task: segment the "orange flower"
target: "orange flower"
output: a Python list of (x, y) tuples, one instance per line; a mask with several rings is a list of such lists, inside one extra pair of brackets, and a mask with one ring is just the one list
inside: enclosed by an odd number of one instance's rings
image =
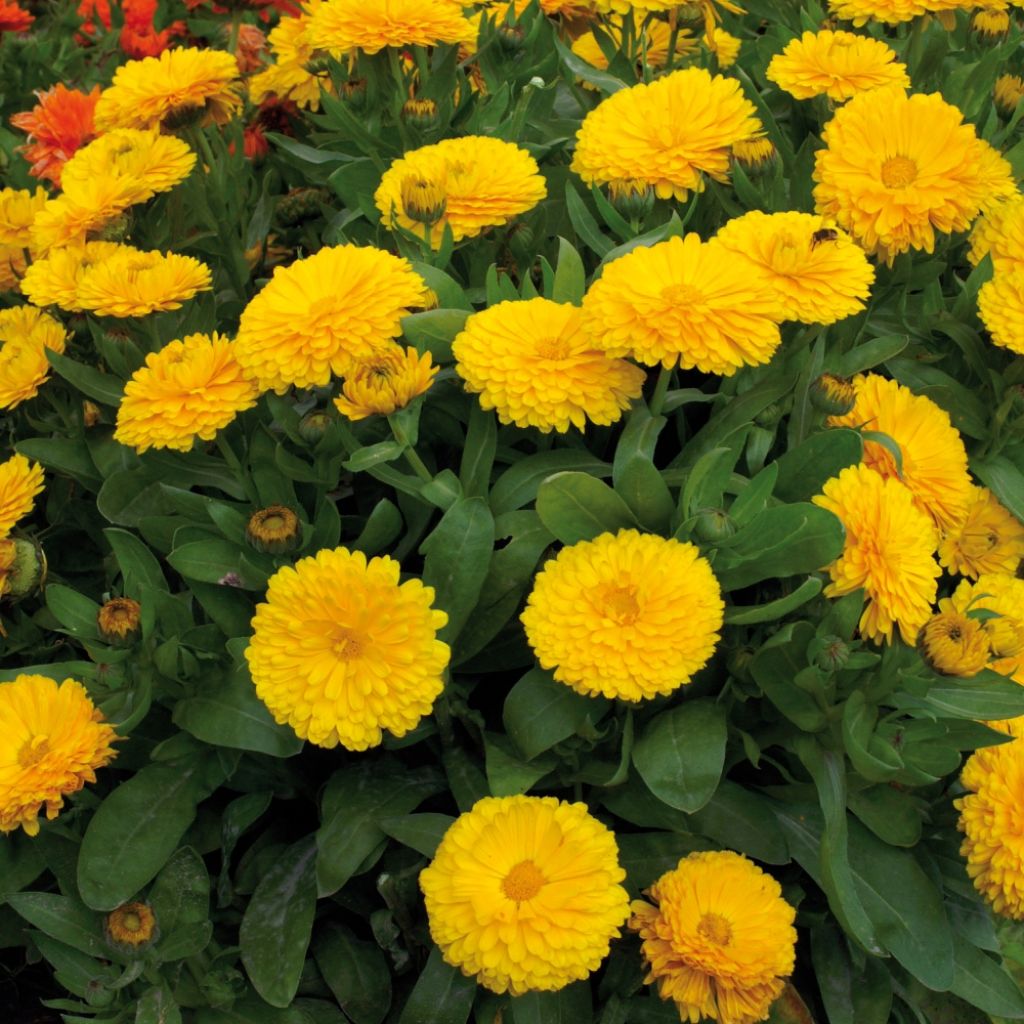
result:
[(158, 7), (157, 0), (123, 0), (124, 23), (119, 40), (123, 52), (132, 59), (141, 59), (152, 56), (157, 56), (170, 46), (174, 38), (185, 34), (185, 23), (179, 20), (172, 23), (160, 31), (156, 30), (154, 23)]
[(31, 163), (30, 172), (36, 178), (49, 180), (59, 187), (64, 163), (81, 147), (97, 135), (94, 125), (94, 110), (100, 94), (99, 85), (86, 93), (58, 84), (50, 89), (36, 93), (40, 102), (30, 111), (22, 112), (11, 117), (11, 125), (29, 134), (28, 143), (20, 148), (24, 156)]
[[(104, 30), (110, 30), (112, 22), (109, 0), (81, 0), (77, 9), (77, 13), (83, 20), (80, 30), (90, 36), (96, 32), (98, 23)], [(78, 42), (84, 42), (83, 37), (78, 37)]]
[(21, 32), (27, 31), (34, 20), (34, 15), (22, 9), (15, 3), (9, 3), (5, 0), (0, 0), (0, 34), (6, 31)]
[[(263, 66), (267, 45), (266, 35), (256, 26), (245, 24), (239, 25), (234, 54), (238, 63), (239, 71), (243, 74), (259, 70)], [(224, 31), (230, 42), (231, 25), (224, 25)]]

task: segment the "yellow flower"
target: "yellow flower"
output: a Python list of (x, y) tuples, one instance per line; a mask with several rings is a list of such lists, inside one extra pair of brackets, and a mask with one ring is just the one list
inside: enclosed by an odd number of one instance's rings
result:
[(430, 865), (420, 873), (431, 935), (448, 962), (493, 992), (519, 995), (531, 991), (555, 991), (584, 978), (600, 966), (630, 910), (614, 833), (590, 814), (585, 804), (563, 802), (552, 797), (509, 796), (482, 798), (448, 828)]
[(36, 259), (28, 268), (21, 283), (21, 291), (33, 304), (40, 307), (54, 305), (68, 311), (76, 312), (82, 309), (78, 301), (78, 289), (83, 276), (92, 268), (105, 262), (116, 253), (129, 251), (139, 254), (140, 250), (113, 242), (90, 242), (86, 244), (52, 249), (46, 257)]
[(659, 198), (686, 199), (689, 192), (703, 190), (703, 173), (721, 182), (728, 181), (730, 146), (757, 133), (761, 128), (753, 106), (743, 95), (738, 82), (696, 67), (676, 71), (650, 84), (640, 84), (619, 91), (604, 100), (583, 119), (571, 167), (589, 184), (605, 184), (616, 179), (638, 179), (651, 185)]
[(47, 203), (47, 192), (40, 187), (33, 192), (4, 187), (0, 192), (0, 292), (15, 290), (26, 267), (25, 250), (31, 246), (31, 229), (35, 216)]
[(55, 248), (70, 246), (80, 247), (103, 233), (123, 234), (122, 224), (125, 211), (137, 201), (138, 187), (127, 177), (102, 175), (79, 185), (74, 196), (62, 195), (48, 201), (35, 217), (30, 234), (32, 247), (36, 255), (45, 255)]
[(633, 901), (629, 925), (642, 939), (642, 954), (648, 968), (647, 983), (656, 983), (661, 998), (674, 1001), (682, 1020), (694, 1022), (705, 1017), (726, 1024), (752, 1024), (767, 1019), (772, 1004), (782, 992), (795, 963), (795, 911), (783, 898), (779, 883), (742, 855), (731, 851), (693, 852), (655, 882), (648, 892), (654, 905), (643, 900)]
[(584, 430), (587, 420), (603, 425), (618, 421), (632, 400), (640, 396), (645, 375), (641, 369), (599, 350), (583, 327), (583, 316), (580, 308), (538, 297), (524, 301), (506, 301), (470, 316), (452, 347), (457, 369), (468, 391), (479, 394), (483, 409), (496, 409), (501, 422), (536, 427), (543, 432), (566, 432), (571, 425)]
[(719, 585), (708, 562), (694, 545), (628, 529), (563, 548), (538, 574), (521, 617), (530, 644), (543, 668), (553, 669), (554, 678), (583, 694), (636, 701), (670, 693), (687, 683), (709, 661), (719, 639), (724, 609)]
[(266, 602), (257, 606), (247, 658), (257, 694), (279, 723), (290, 725), (299, 736), (323, 747), (343, 746), (357, 752), (380, 744), (383, 729), (400, 738), (416, 727), (443, 689), (442, 675), (451, 656), (448, 645), (437, 639), (437, 631), (447, 623), (448, 614), (433, 607), (434, 590), (415, 578), (399, 584), (400, 563), (385, 555), (368, 560), (363, 553), (342, 548), (321, 551), (277, 572), (269, 581)]
[(95, 263), (84, 272), (78, 283), (77, 303), (81, 308), (98, 314), (117, 317), (144, 316), (152, 312), (176, 309), (198, 292), (212, 288), (211, 272), (207, 266), (194, 258), (175, 253), (163, 254), (157, 251), (141, 252), (130, 247), (122, 247), (102, 262)]
[(862, 635), (877, 642), (893, 642), (893, 626), (897, 624), (905, 642), (912, 645), (929, 616), (936, 596), (936, 579), (942, 572), (932, 556), (938, 539), (930, 518), (916, 506), (912, 492), (896, 478), (886, 478), (864, 464), (849, 467), (823, 485), (823, 494), (813, 497), (813, 502), (838, 516), (846, 531), (844, 552), (828, 568), (832, 582), (825, 589), (826, 596), (839, 597), (863, 588), (867, 602), (859, 624)]
[(968, 472), (966, 450), (958, 431), (952, 426), (949, 415), (928, 397), (916, 395), (908, 388), (874, 373), (855, 377), (856, 403), (848, 414), (828, 419), (829, 426), (850, 427), (887, 435), (900, 448), (899, 464), (890, 448), (878, 441), (864, 439), (864, 463), (885, 477), (899, 479), (912, 493), (916, 504), (931, 516), (938, 527), (949, 532), (965, 520), (972, 495), (972, 483)]
[(843, 415), (853, 410), (856, 400), (857, 388), (852, 380), (830, 373), (823, 373), (815, 380), (810, 391), (811, 404), (816, 408), (833, 416)]
[[(662, 68), (667, 64), (672, 31), (668, 21), (649, 21), (644, 29), (646, 50), (639, 48), (641, 56), (646, 51), (646, 61), (649, 68)], [(574, 53), (593, 67), (603, 71), (609, 67), (609, 61), (593, 31), (581, 35), (573, 41), (571, 49)], [(638, 24), (644, 20), (631, 11), (623, 16), (614, 16), (600, 23), (599, 27), (613, 42), (618, 49), (622, 48), (624, 22), (628, 17), (633, 23), (633, 33), (639, 35)], [(696, 51), (698, 42), (687, 28), (678, 28), (676, 33), (675, 58), (684, 57)], [(584, 88), (597, 89), (585, 81), (580, 80)]]
[(323, 49), (340, 58), (353, 48), (373, 55), (384, 48), (415, 45), (430, 46), (440, 43), (458, 43), (473, 36), (472, 27), (462, 13), (461, 7), (450, 0), (326, 0), (313, 15), (310, 21), (308, 39), (315, 48)]
[(1011, 25), (1011, 18), (1006, 10), (979, 10), (974, 12), (971, 21), (971, 30), (984, 42), (993, 44), (1002, 40), (1007, 34)]
[(781, 318), (808, 323), (829, 324), (855, 314), (864, 308), (875, 274), (864, 253), (844, 232), (826, 226), (821, 216), (794, 211), (770, 214), (752, 211), (728, 222), (715, 236), (740, 262), (749, 264), (759, 276), (766, 277), (779, 302)]
[(989, 642), (992, 658), (989, 668), (1024, 684), (1024, 580), (1005, 574), (984, 574), (975, 582), (961, 581), (951, 599), (954, 608), (963, 614), (988, 613), (981, 621)]
[(821, 134), (827, 146), (816, 154), (814, 196), (818, 211), (837, 222), (870, 252), (875, 252), (891, 263), (896, 254), (912, 249), (934, 250), (935, 232), (964, 231), (983, 206), (1014, 190), (1009, 164), (976, 136), (974, 126), (963, 122), (963, 114), (937, 94), (907, 96), (901, 87), (876, 88), (856, 96), (836, 112)]
[(706, 33), (703, 41), (707, 48), (716, 55), (719, 68), (724, 69), (733, 65), (738, 57), (741, 46), (741, 40), (727, 32), (720, 27), (715, 27)]
[(136, 371), (125, 387), (125, 396), (118, 411), (115, 439), (143, 453), (151, 447), (189, 451), (196, 437), (209, 441), (240, 412), (253, 406), (259, 394), (256, 382), (239, 366), (234, 346), (225, 338), (215, 333), (211, 335), (195, 334), (171, 342), (158, 352), (147, 355), (145, 366)]
[(8, 538), (0, 538), (0, 600), (10, 588), (10, 579), (12, 572), (15, 568), (18, 552), (17, 542)]
[(236, 57), (229, 53), (215, 50), (180, 47), (165, 50), (157, 56), (128, 61), (116, 70), (111, 86), (102, 92), (95, 110), (95, 124), (102, 132), (117, 128), (157, 128), (196, 116), (206, 122), (225, 123), (241, 108)]
[(321, 86), (328, 92), (334, 92), (329, 76), (311, 73), (306, 69), (313, 59), (314, 49), (308, 37), (309, 16), (283, 17), (268, 36), (268, 43), (276, 58), (276, 62), (248, 79), (251, 103), (260, 104), (271, 95), (294, 101), (299, 107), (319, 111)]
[(733, 162), (740, 164), (748, 175), (758, 175), (765, 171), (776, 161), (778, 154), (774, 143), (767, 137), (759, 134), (734, 143), (731, 148), (731, 154)]
[(998, 271), (1010, 271), (1024, 267), (1024, 195), (1017, 193), (1007, 199), (995, 205), (975, 222), (971, 229), (969, 259), (976, 267), (986, 255), (990, 255), (994, 269)]
[(998, 500), (986, 487), (972, 487), (966, 518), (945, 534), (939, 548), (939, 562), (951, 572), (976, 579), (983, 574), (1015, 574), (1024, 556), (1024, 527)]
[(766, 77), (800, 101), (823, 95), (836, 102), (843, 102), (864, 91), (887, 85), (909, 88), (910, 82), (905, 65), (897, 61), (895, 52), (882, 41), (848, 32), (824, 30), (816, 33), (807, 31), (798, 39), (791, 40), (782, 52), (773, 57), (767, 68)]
[(425, 284), (407, 261), (376, 248), (345, 245), (325, 248), (284, 268), (276, 267), (270, 282), (249, 303), (242, 313), (236, 345), (238, 362), (257, 377), (262, 390), (273, 388), (282, 394), (292, 384), (301, 387), (328, 385), (332, 374), (345, 375), (357, 362), (371, 360), (387, 349), (401, 332), (400, 321), (412, 308), (425, 303)]
[(151, 907), (144, 902), (132, 902), (120, 906), (106, 916), (105, 923), (106, 934), (113, 943), (124, 946), (137, 948), (151, 943), (156, 936), (156, 919)]
[(591, 286), (583, 301), (584, 333), (613, 357), (629, 356), (646, 365), (678, 366), (731, 377), (741, 366), (767, 364), (780, 343), (778, 303), (767, 280), (736, 259), (734, 253), (716, 240), (703, 243), (695, 233), (684, 238), (674, 237), (650, 247), (640, 247), (605, 266), (602, 277)]
[(444, 197), (443, 209), (437, 218), (429, 222), (431, 243), (438, 249), (446, 225), (450, 227), (455, 241), (476, 236), (488, 228), (505, 224), (513, 217), (532, 208), (546, 196), (546, 186), (534, 157), (515, 144), (493, 137), (472, 135), (446, 140), (411, 151), (391, 164), (375, 193), (374, 200), (386, 224), (396, 224), (425, 238), (427, 229), (424, 220), (411, 215), (404, 201), (403, 191), (412, 183), (420, 182)]
[(37, 394), (39, 388), (49, 375), (50, 365), (46, 356), (47, 348), (60, 354), (64, 352), (67, 335), (61, 324), (45, 313), (31, 306), (19, 306), (0, 311), (0, 409), (12, 408)]
[(344, 381), (341, 395), (334, 400), (335, 407), (350, 420), (357, 421), (372, 415), (388, 415), (406, 406), (415, 398), (429, 390), (439, 368), (433, 365), (429, 351), (421, 356), (413, 346), (403, 350), (396, 345), (368, 361), (359, 363)]
[(16, 454), (0, 465), (0, 540), (8, 535), (15, 524), (32, 510), (34, 499), (43, 489), (43, 469), (37, 464), (31, 464), (25, 456)]
[(939, 611), (928, 619), (921, 631), (918, 641), (927, 662), (937, 671), (949, 675), (968, 678), (976, 675), (987, 666), (990, 656), (990, 648), (988, 636), (981, 622), (956, 609), (951, 599), (945, 598), (939, 602)]
[(832, 14), (841, 19), (852, 21), (855, 26), (859, 27), (871, 20), (880, 21), (892, 24), (909, 21), (929, 11), (929, 0), (829, 0), (829, 9)]
[(993, 96), (996, 107), (1003, 116), (1011, 117), (1015, 111), (1020, 101), (1024, 96), (1024, 76), (1007, 73), (997, 77), (994, 87)]
[(998, 270), (980, 289), (978, 295), (978, 308), (980, 317), (995, 344), (1018, 354), (1024, 354), (1024, 262), (1013, 269)]
[(103, 603), (97, 615), (97, 627), (102, 638), (109, 643), (121, 644), (134, 639), (140, 629), (141, 604), (132, 598), (118, 597)]
[(96, 780), (95, 770), (106, 765), (116, 755), (111, 745), (117, 738), (112, 727), (105, 723), (80, 682), (67, 678), (61, 683), (42, 676), (22, 674), (12, 682), (0, 683), (0, 832), (11, 832), (20, 827), (31, 837), (39, 833), (38, 815), (45, 809), (47, 820), (55, 819), (63, 805), (63, 797)]

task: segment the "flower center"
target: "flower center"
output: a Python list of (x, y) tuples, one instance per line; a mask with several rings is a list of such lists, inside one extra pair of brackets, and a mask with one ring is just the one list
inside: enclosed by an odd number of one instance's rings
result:
[(35, 736), (21, 746), (17, 756), (18, 763), (24, 768), (31, 768), (38, 764), (50, 751), (49, 740), (47, 736)]
[(285, 525), (284, 517), (279, 514), (270, 514), (264, 518), (261, 525), (265, 530), (274, 531), (282, 529)]
[(568, 347), (563, 338), (555, 337), (541, 339), (536, 346), (536, 355), (541, 359), (555, 361), (562, 360), (568, 357), (569, 353)]
[(722, 916), (710, 911), (702, 916), (697, 926), (698, 935), (706, 941), (721, 946), (728, 946), (732, 939), (732, 928), (730, 922)]
[(641, 608), (637, 593), (637, 587), (630, 585), (625, 585), (614, 587), (609, 587), (601, 596), (600, 606), (605, 615), (621, 626), (632, 625), (639, 616)]
[(366, 645), (366, 637), (346, 628), (340, 628), (335, 632), (331, 649), (334, 654), (342, 661), (352, 661), (361, 655)]
[(905, 188), (916, 180), (918, 173), (917, 165), (912, 159), (902, 156), (897, 156), (887, 159), (883, 164), (881, 170), (882, 183), (888, 188), (895, 189)]
[(670, 304), (676, 306), (690, 306), (702, 303), (704, 298), (700, 290), (690, 284), (680, 283), (666, 286), (661, 292), (661, 296)]
[(507, 898), (517, 903), (527, 901), (535, 897), (546, 882), (545, 878), (538, 867), (532, 860), (527, 859), (520, 862), (513, 867), (502, 881), (501, 888)]
[(139, 914), (134, 911), (126, 911), (121, 918), (121, 926), (125, 929), (132, 932), (137, 932), (141, 930), (142, 926), (142, 922)]

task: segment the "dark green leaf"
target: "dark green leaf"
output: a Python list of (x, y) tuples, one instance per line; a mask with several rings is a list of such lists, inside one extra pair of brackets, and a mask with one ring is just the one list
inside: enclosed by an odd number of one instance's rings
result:
[(798, 446), (789, 450), (777, 460), (778, 478), (775, 489), (776, 496), (787, 502), (806, 501), (815, 495), (821, 493), (824, 483), (838, 475), (842, 469), (859, 463), (863, 456), (863, 440), (857, 431), (845, 428), (833, 428), (813, 434)]
[(603, 533), (638, 526), (637, 520), (621, 497), (599, 480), (582, 472), (560, 472), (549, 477), (539, 486), (536, 502), (536, 510), (541, 520), (556, 538), (566, 544), (572, 544), (584, 540), (590, 540)]
[(377, 944), (357, 939), (350, 930), (333, 922), (319, 933), (313, 945), (313, 953), (321, 973), (345, 1014), (355, 1024), (379, 1024), (387, 1015), (391, 1001), (391, 975), (383, 953)]
[(434, 946), (423, 971), (410, 994), (397, 1024), (464, 1024), (468, 1019), (476, 991), (475, 981), (462, 975), (460, 971), (444, 963), (440, 950)]

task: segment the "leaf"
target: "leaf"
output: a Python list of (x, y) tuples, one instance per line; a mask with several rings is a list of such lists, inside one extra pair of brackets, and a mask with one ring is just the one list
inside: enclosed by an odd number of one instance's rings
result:
[(586, 287), (586, 282), (583, 262), (577, 250), (565, 238), (559, 237), (559, 251), (551, 297), (554, 302), (581, 304)]
[(137, 527), (141, 519), (151, 516), (164, 514), (167, 509), (167, 502), (162, 485), (140, 470), (123, 470), (114, 473), (106, 479), (96, 498), (96, 508), (109, 523), (121, 526)]
[(554, 759), (539, 758), (532, 761), (525, 761), (520, 758), (510, 740), (499, 733), (484, 733), (484, 741), (486, 774), (491, 796), (507, 796), (527, 793), (532, 786), (556, 767), (557, 763)]
[(724, 709), (711, 700), (698, 700), (687, 702), (657, 715), (636, 742), (632, 754), (633, 762), (646, 784), (657, 797), (672, 807), (691, 813), (700, 809), (709, 801), (717, 787), (724, 766), (727, 726)]
[(627, 885), (633, 890), (639, 892), (651, 885), (665, 872), (676, 867), (681, 857), (691, 852), (716, 849), (715, 843), (711, 840), (696, 836), (684, 836), (675, 832), (621, 833), (616, 836), (621, 864), (627, 875)]
[(183, 576), (202, 582), (217, 583), (228, 574), (233, 574), (239, 577), (243, 586), (254, 587), (256, 580), (246, 581), (241, 571), (241, 562), (242, 548), (227, 540), (212, 537), (208, 540), (196, 540), (175, 547), (167, 557), (167, 562)]
[(468, 1019), (476, 992), (476, 981), (462, 975), (460, 971), (444, 963), (440, 950), (435, 946), (431, 950), (427, 963), (411, 992), (397, 1024), (464, 1024)]
[(167, 583), (158, 560), (144, 543), (133, 534), (121, 529), (110, 528), (103, 531), (112, 548), (119, 567), (124, 578), (126, 594), (138, 599), (142, 584), (150, 586), (157, 590), (167, 591)]
[(814, 434), (797, 446), (789, 450), (777, 460), (778, 478), (775, 488), (775, 495), (786, 502), (805, 501), (822, 492), (824, 483), (838, 475), (842, 469), (859, 463), (863, 456), (863, 440), (857, 431), (846, 428), (832, 428)]
[(857, 346), (842, 356), (839, 360), (838, 372), (845, 377), (852, 377), (884, 363), (900, 354), (909, 344), (909, 336), (905, 334), (891, 334), (877, 337)]
[(780, 620), (790, 612), (805, 604), (820, 593), (824, 585), (819, 577), (809, 577), (788, 595), (764, 604), (749, 606), (732, 606), (726, 608), (724, 619), (725, 623), (731, 625), (747, 625)]
[(24, 892), (8, 895), (7, 902), (20, 916), (46, 934), (73, 948), (91, 956), (109, 960), (112, 955), (103, 933), (101, 917), (74, 900), (58, 894), (41, 892)]
[(596, 221), (574, 187), (571, 181), (567, 181), (565, 186), (566, 210), (572, 225), (579, 239), (586, 243), (589, 248), (599, 256), (603, 257), (613, 249), (613, 243), (601, 231)]
[(973, 1005), (991, 1015), (1014, 1020), (1024, 1019), (1024, 995), (1017, 983), (996, 961), (963, 939), (958, 937), (953, 940), (954, 975), (951, 991)]
[(178, 849), (159, 873), (150, 891), (149, 900), (164, 936), (170, 935), (180, 926), (206, 923), (209, 915), (209, 900), (210, 878), (202, 858), (191, 846)]
[(892, 999), (892, 982), (888, 971), (877, 958), (866, 957), (862, 971), (858, 971), (851, 958), (841, 931), (829, 922), (811, 930), (811, 951), (816, 977), (828, 1017), (829, 1024), (889, 1024)]
[(969, 680), (958, 680), (951, 677), (935, 677), (927, 686), (924, 696), (920, 698), (902, 693), (896, 695), (904, 706), (914, 706), (926, 708), (943, 717), (972, 720), (993, 720), (1015, 718), (1024, 714), (1024, 687), (991, 671), (985, 671)]
[(593, 1013), (590, 988), (588, 982), (579, 982), (567, 986), (556, 992), (529, 992), (512, 1000), (510, 1005), (512, 1024), (591, 1024)]
[(309, 943), (317, 898), (316, 869), (317, 846), (315, 837), (311, 835), (290, 846), (272, 863), (250, 899), (239, 929), (241, 957), (249, 977), (260, 996), (273, 1006), (284, 1008), (289, 1006), (297, 993)]
[(431, 859), (445, 833), (455, 820), (452, 816), (436, 813), (420, 813), (391, 818), (380, 818), (377, 822), (382, 831), (404, 845), (414, 850)]
[(118, 407), (124, 397), (123, 382), (117, 377), (102, 373), (94, 368), (77, 362), (46, 347), (45, 352), (46, 357), (58, 375), (68, 381), (78, 390), (88, 397), (108, 406)]
[(491, 491), (490, 500), (492, 511), (496, 516), (519, 509), (535, 500), (541, 483), (555, 474), (568, 471), (583, 472), (595, 477), (608, 477), (612, 475), (612, 466), (586, 451), (573, 449), (557, 449), (528, 456), (515, 463), (498, 478)]
[(599, 480), (582, 472), (560, 472), (549, 477), (539, 486), (536, 502), (536, 510), (542, 522), (553, 535), (564, 544), (572, 544), (585, 540), (590, 540), (605, 532), (639, 526), (628, 506), (618, 494)]
[(135, 1024), (181, 1024), (182, 1018), (180, 1010), (169, 990), (165, 985), (151, 987), (145, 991), (136, 1004)]
[(97, 619), (100, 608), (98, 604), (69, 587), (59, 584), (51, 583), (46, 587), (44, 592), (47, 607), (60, 624), (72, 635), (84, 639), (95, 640), (99, 636)]
[(379, 1024), (387, 1015), (392, 999), (391, 975), (382, 950), (374, 943), (357, 939), (349, 929), (332, 922), (319, 933), (313, 945), (313, 954), (322, 975), (341, 1008), (353, 1024)]
[(29, 438), (15, 443), (14, 447), (15, 451), (48, 468), (68, 475), (83, 483), (92, 491), (97, 487), (101, 479), (87, 446), (83, 439), (49, 438)]
[(971, 460), (971, 469), (996, 496), (1003, 505), (1019, 520), (1024, 521), (1024, 474), (1005, 456), (997, 455), (981, 460)]
[(690, 817), (689, 824), (693, 831), (710, 837), (725, 846), (770, 864), (786, 864), (790, 860), (783, 834), (771, 810), (771, 803), (767, 797), (728, 780), (723, 780), (708, 804)]
[(823, 729), (827, 723), (824, 713), (811, 695), (796, 685), (794, 679), (808, 666), (807, 649), (814, 636), (814, 627), (808, 622), (790, 623), (776, 631), (755, 654), (749, 666), (750, 674), (768, 698), (788, 719), (804, 732), (813, 732)]
[(433, 309), (405, 316), (400, 322), (405, 339), (422, 353), (429, 351), (436, 362), (447, 363), (452, 361), (451, 344), (464, 326), (471, 312), (463, 309)]

